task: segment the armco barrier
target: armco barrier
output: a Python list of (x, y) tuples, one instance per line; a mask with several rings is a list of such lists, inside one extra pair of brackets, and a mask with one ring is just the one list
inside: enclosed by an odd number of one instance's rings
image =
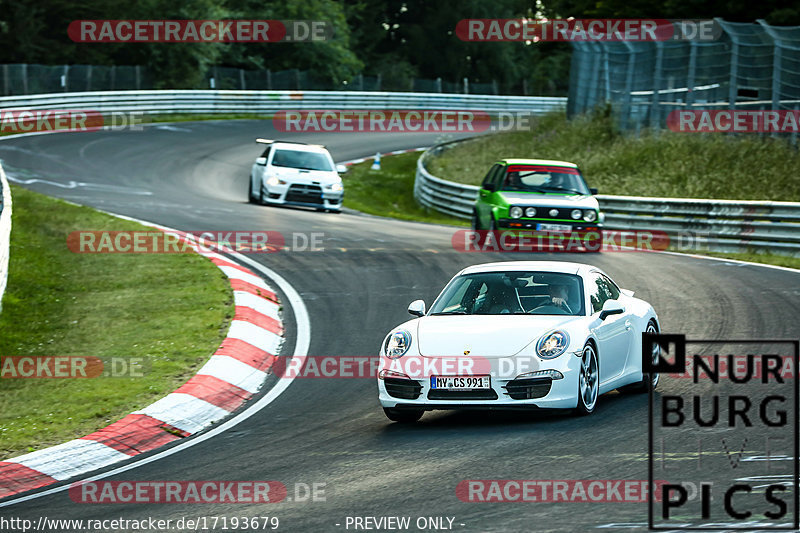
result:
[[(605, 228), (615, 230), (656, 230), (665, 232), (681, 248), (725, 252), (757, 251), (800, 257), (800, 203), (781, 202), (638, 197), (597, 195), (601, 210), (605, 213)], [(445, 143), (433, 147), (421, 155), (417, 163), (414, 194), (419, 204), (459, 218), (470, 219), (479, 188), (444, 180), (429, 173), (425, 166), (429, 158), (448, 148), (453, 143)]]
[(457, 94), (342, 91), (265, 91), (203, 90), (146, 90), (148, 91), (82, 92), (0, 97), (0, 109), (80, 109), (103, 112), (186, 113), (210, 114), (221, 113), (252, 114), (266, 114), (284, 110), (316, 110), (333, 109), (337, 110), (386, 109), (447, 109), (493, 111), (523, 111), (538, 114), (566, 108), (566, 97), (509, 96)]
[(1, 164), (0, 165), (0, 310), (2, 310), (2, 301), (7, 282), (10, 250), (10, 241), (12, 205), (10, 189), (8, 182)]

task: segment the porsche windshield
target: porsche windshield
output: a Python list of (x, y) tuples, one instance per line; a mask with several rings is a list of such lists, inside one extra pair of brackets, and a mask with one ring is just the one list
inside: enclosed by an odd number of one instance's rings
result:
[(589, 195), (590, 191), (580, 173), (576, 168), (541, 165), (509, 165), (501, 187), (503, 191), (539, 192), (546, 193), (572, 194)]
[(487, 272), (462, 275), (451, 282), (432, 306), (430, 315), (500, 315), (504, 314), (561, 315), (584, 315), (584, 299), (581, 278), (573, 274), (545, 272), (520, 272)]

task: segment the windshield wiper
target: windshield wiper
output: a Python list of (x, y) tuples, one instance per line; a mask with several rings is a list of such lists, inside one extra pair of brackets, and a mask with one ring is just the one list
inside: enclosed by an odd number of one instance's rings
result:
[(448, 315), (467, 315), (466, 311), (450, 311), (448, 312), (443, 312), (431, 313), (431, 316)]
[(584, 194), (579, 191), (574, 189), (570, 189), (558, 187), (544, 187), (545, 190), (557, 191), (561, 191), (570, 192), (578, 194)]

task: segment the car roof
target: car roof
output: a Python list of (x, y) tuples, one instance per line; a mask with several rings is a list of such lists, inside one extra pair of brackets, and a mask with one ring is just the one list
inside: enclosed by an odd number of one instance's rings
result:
[(270, 144), (275, 149), (289, 150), (302, 152), (327, 153), (329, 152), (324, 146), (316, 145), (311, 145), (300, 143), (282, 142), (278, 141)]
[(591, 265), (580, 263), (556, 261), (505, 261), (503, 262), (496, 262), (473, 265), (462, 270), (458, 275), (486, 272), (493, 272), (516, 271), (522, 270), (527, 271), (551, 272), (577, 274), (583, 276), (593, 270), (602, 271), (602, 270)]
[(573, 168), (578, 168), (575, 163), (554, 160), (536, 159), (507, 158), (500, 161), (510, 165), (548, 165), (561, 166)]

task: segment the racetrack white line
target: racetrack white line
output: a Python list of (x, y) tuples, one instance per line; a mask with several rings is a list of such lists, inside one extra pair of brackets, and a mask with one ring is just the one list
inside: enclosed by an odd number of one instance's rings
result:
[[(289, 376), (279, 380), (275, 386), (249, 408), (207, 432), (156, 454), (98, 475), (87, 478), (81, 481), (95, 481), (116, 475), (153, 462), (184, 450), (201, 443), (243, 422), (270, 404), (294, 382), (295, 376)], [(311, 329), (308, 311), (300, 295), (287, 280), (271, 269), (250, 258), (237, 253), (231, 253), (234, 257), (265, 275), (283, 291), (294, 313), (297, 333), (293, 357), (299, 359), (301, 367), (308, 353)], [(0, 508), (68, 490), (71, 484), (61, 486), (0, 503)], [(119, 217), (150, 225), (154, 224), (124, 216), (114, 215)], [(75, 482), (82, 480), (76, 478)]]

